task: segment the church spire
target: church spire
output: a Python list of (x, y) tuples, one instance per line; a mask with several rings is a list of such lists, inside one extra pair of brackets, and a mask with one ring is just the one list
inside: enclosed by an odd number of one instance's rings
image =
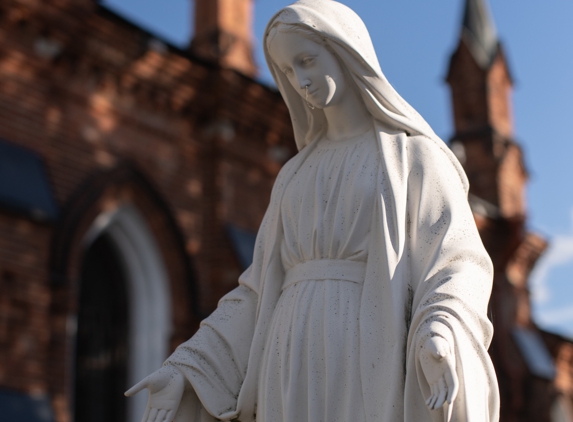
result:
[(498, 40), (497, 33), (489, 7), (488, 0), (465, 0), (465, 7), (459, 44), (451, 59), (447, 80), (452, 89), (456, 135), (483, 130), (493, 130), (505, 137), (511, 138), (513, 133), (513, 126), (511, 112), (511, 98), (512, 80), (501, 44)]
[(498, 49), (498, 41), (496, 28), (489, 9), (489, 5), (487, 0), (466, 0), (462, 31), (462, 37), (466, 42), (476, 62), (484, 69), (488, 68), (492, 63)]
[(520, 147), (513, 139), (513, 125), (511, 96), (512, 90), (512, 80), (502, 46), (499, 42), (487, 0), (466, 0), (459, 43), (451, 58), (447, 79), (451, 88), (455, 133), (452, 139), (452, 147), (462, 161), (470, 182), (470, 193), (497, 207), (501, 216), (508, 217), (525, 216), (525, 202), (524, 189), (527, 176)]

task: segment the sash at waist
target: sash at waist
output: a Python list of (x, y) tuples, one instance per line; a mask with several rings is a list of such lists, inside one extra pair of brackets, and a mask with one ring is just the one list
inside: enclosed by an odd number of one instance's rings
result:
[(335, 260), (323, 259), (321, 260), (314, 260), (303, 262), (287, 270), (285, 276), (285, 280), (282, 288), (283, 290), (289, 286), (301, 281), (312, 280), (342, 280), (362, 284), (364, 280), (366, 271), (366, 262), (343, 260)]

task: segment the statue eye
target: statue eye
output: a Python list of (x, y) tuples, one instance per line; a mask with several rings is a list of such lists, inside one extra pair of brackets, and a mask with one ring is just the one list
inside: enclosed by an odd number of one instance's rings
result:
[(284, 68), (283, 71), (283, 73), (287, 76), (291, 75), (293, 71), (292, 70), (291, 68)]
[(314, 57), (307, 57), (302, 60), (302, 64), (303, 66), (307, 66), (313, 63), (314, 61)]

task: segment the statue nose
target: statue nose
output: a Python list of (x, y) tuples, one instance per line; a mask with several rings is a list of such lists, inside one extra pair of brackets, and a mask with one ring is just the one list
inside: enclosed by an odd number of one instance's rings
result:
[(312, 84), (312, 81), (307, 77), (303, 75), (297, 75), (297, 77), (299, 84), (300, 89), (303, 90)]

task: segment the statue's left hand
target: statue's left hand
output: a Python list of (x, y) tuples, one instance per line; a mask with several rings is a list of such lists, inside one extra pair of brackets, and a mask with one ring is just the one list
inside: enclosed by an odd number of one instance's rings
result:
[(455, 367), (455, 357), (452, 349), (446, 340), (439, 336), (432, 336), (427, 339), (423, 345), (419, 357), (423, 372), (427, 382), (431, 390), (431, 394), (426, 401), (427, 406), (431, 409), (437, 409), (443, 406), (445, 402), (451, 404), (456, 397), (459, 389), (459, 382)]

